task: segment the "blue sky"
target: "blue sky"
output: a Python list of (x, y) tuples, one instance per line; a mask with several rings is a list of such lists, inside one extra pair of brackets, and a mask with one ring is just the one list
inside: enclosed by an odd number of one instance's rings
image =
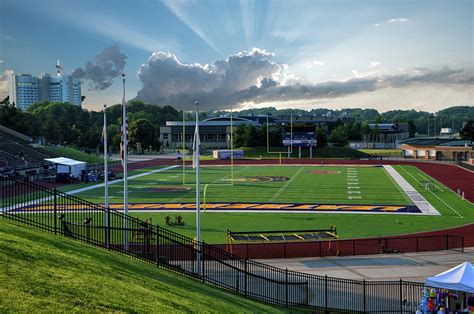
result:
[[(265, 106), (314, 108), (371, 107), (384, 111), (401, 108), (434, 111), (452, 105), (473, 104), (474, 64), (474, 1), (223, 1), (164, 0), (106, 1), (0, 0), (0, 75), (0, 96), (5, 95), (5, 77), (10, 71), (37, 75), (43, 72), (53, 73), (56, 59), (60, 59), (66, 73), (71, 73), (78, 67), (84, 68), (88, 61), (97, 62), (96, 56), (105, 48), (115, 45), (126, 57), (127, 99), (138, 96), (149, 102), (186, 106), (190, 99), (198, 97), (206, 101), (209, 109)], [(91, 90), (86, 78), (83, 82), (83, 94), (87, 97), (84, 106), (91, 109), (100, 108), (103, 103), (120, 103), (120, 80), (112, 77), (113, 85), (102, 90)]]

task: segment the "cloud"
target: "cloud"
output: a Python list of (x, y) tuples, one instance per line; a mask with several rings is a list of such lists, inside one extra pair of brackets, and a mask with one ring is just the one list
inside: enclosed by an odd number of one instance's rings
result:
[(304, 64), (305, 68), (309, 69), (310, 68), (317, 66), (322, 66), (326, 64), (322, 61), (315, 59), (315, 60), (308, 62), (307, 62)]
[(2, 73), (0, 75), (0, 100), (2, 100), (6, 97), (8, 96), (8, 90), (9, 82), (10, 78), (13, 73), (13, 71), (9, 69), (7, 69)]
[(372, 61), (371, 63), (370, 61), (369, 68), (374, 68), (379, 66), (380, 65), (382, 64), (378, 61)]
[(87, 62), (84, 68), (78, 67), (72, 74), (72, 76), (80, 79), (87, 80), (90, 90), (103, 90), (112, 85), (114, 79), (120, 76), (123, 72), (124, 67), (126, 63), (126, 55), (120, 52), (120, 47), (117, 45), (113, 45), (105, 48), (95, 57), (95, 59)]
[(400, 23), (404, 23), (409, 21), (409, 19), (407, 18), (392, 18), (394, 19), (390, 19), (383, 22), (374, 24), (375, 27), (377, 27), (388, 24)]
[(313, 100), (338, 98), (365, 92), (371, 92), (387, 88), (401, 88), (432, 85), (464, 87), (472, 88), (474, 81), (474, 75), (472, 70), (466, 71), (462, 69), (453, 70), (446, 67), (436, 70), (421, 68), (400, 71), (395, 74), (383, 75), (377, 71), (363, 73), (355, 71), (352, 78), (344, 81), (331, 81), (314, 84), (304, 84), (298, 79), (290, 80), (291, 74), (287, 65), (277, 63), (273, 60), (274, 54), (263, 49), (254, 48), (249, 51), (244, 51), (230, 56), (224, 60), (217, 60), (210, 64), (188, 64), (180, 62), (173, 53), (158, 52), (151, 55), (147, 62), (140, 67), (138, 75), (143, 85), (136, 98), (155, 104), (163, 105), (167, 104), (183, 108), (192, 108), (194, 101), (198, 100), (205, 110), (216, 110), (251, 102), (256, 104), (268, 102), (280, 102), (302, 100)]

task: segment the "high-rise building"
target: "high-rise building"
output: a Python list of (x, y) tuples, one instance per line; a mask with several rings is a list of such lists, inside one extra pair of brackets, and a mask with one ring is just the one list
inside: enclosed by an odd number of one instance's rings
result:
[(81, 106), (82, 101), (81, 90), (81, 84), (80, 80), (69, 75), (62, 75), (61, 70), (62, 68), (58, 60), (57, 69), (57, 76), (52, 76), (47, 73), (43, 73), (38, 77), (34, 77), (28, 74), (12, 75), (11, 79), (9, 92), (10, 102), (14, 102), (16, 106), (22, 110), (24, 110), (33, 103), (44, 100), (59, 102), (67, 102), (76, 105)]

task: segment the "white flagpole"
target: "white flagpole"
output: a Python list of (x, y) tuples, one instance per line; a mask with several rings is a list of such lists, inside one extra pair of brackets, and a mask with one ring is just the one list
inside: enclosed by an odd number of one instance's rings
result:
[(201, 251), (200, 244), (201, 239), (200, 234), (200, 156), (199, 145), (200, 147), (199, 130), (198, 103), (197, 100), (195, 103), (196, 107), (196, 118), (195, 141), (195, 147), (194, 156), (196, 171), (196, 239), (197, 243), (196, 266), (196, 273), (200, 275), (200, 268), (201, 256), (200, 249)]
[(106, 242), (107, 248), (110, 244), (109, 233), (110, 228), (109, 221), (109, 214), (108, 216), (109, 211), (108, 178), (108, 155), (107, 132), (107, 122), (106, 109), (106, 105), (104, 105), (104, 127), (103, 131), (104, 137), (103, 141), (104, 149), (104, 179), (105, 199), (106, 215), (105, 219), (106, 229)]
[(123, 156), (124, 190), (124, 215), (125, 213), (124, 222), (124, 230), (125, 228), (124, 237), (124, 248), (127, 252), (128, 248), (128, 221), (127, 217), (128, 213), (128, 136), (127, 125), (126, 112), (125, 89), (125, 74), (122, 74), (123, 84), (123, 96), (122, 101), (123, 115), (122, 119), (123, 125)]

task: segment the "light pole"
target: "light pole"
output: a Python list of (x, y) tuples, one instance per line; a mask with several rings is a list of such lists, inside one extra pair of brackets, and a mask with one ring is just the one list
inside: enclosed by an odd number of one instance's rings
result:
[(122, 74), (123, 89), (122, 106), (123, 111), (122, 124), (123, 122), (122, 129), (122, 147), (123, 157), (122, 164), (123, 162), (124, 180), (124, 232), (124, 248), (126, 252), (128, 249), (128, 128), (126, 114), (125, 88), (125, 74)]
[(110, 244), (109, 233), (110, 228), (109, 215), (109, 202), (108, 179), (108, 157), (107, 130), (107, 122), (106, 109), (107, 107), (104, 103), (104, 121), (103, 134), (104, 156), (104, 181), (105, 199), (105, 203), (106, 213), (105, 217), (106, 229), (106, 244), (108, 248)]
[(196, 122), (194, 138), (194, 164), (196, 171), (196, 239), (197, 243), (196, 262), (196, 273), (198, 274), (200, 273), (201, 251), (200, 245), (201, 240), (200, 233), (200, 156), (199, 145), (200, 147), (199, 130), (198, 103), (199, 102), (195, 101), (196, 109)]

